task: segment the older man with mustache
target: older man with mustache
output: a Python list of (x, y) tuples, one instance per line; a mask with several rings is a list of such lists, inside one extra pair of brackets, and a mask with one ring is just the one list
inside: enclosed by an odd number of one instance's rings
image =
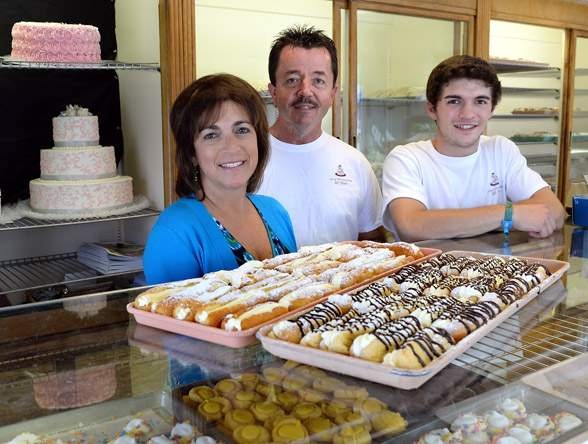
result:
[(279, 112), (277, 120), (270, 130), (271, 154), (259, 193), (271, 196), (280, 201), (290, 214), (299, 246), (344, 240), (382, 240), (381, 213), (382, 197), (378, 182), (369, 162), (358, 150), (322, 131), (321, 122), (331, 106), (337, 91), (338, 60), (334, 42), (322, 32), (307, 26), (288, 28), (280, 33), (274, 42), (270, 51), (268, 68), (270, 80), (269, 88), (273, 101)]

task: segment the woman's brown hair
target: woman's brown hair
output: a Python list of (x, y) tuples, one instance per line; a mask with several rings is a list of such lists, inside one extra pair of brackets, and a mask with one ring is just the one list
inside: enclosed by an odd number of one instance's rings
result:
[(176, 192), (181, 198), (194, 194), (197, 199), (204, 200), (205, 194), (200, 182), (194, 180), (195, 168), (195, 150), (194, 141), (197, 135), (204, 129), (217, 121), (224, 102), (231, 101), (241, 106), (246, 112), (256, 132), (258, 151), (258, 161), (257, 166), (247, 185), (247, 192), (253, 192), (257, 190), (261, 182), (264, 170), (268, 160), (270, 151), (269, 140), (269, 131), (266, 113), (265, 105), (259, 94), (250, 84), (236, 76), (229, 74), (222, 73), (202, 77), (192, 83), (182, 91), (173, 104), (170, 116), (170, 124), (176, 143), (176, 163), (178, 171), (176, 181)]

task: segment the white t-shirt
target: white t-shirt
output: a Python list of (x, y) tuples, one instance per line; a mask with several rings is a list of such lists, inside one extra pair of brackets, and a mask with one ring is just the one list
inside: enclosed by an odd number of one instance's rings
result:
[(297, 145), (285, 143), (270, 135), (271, 155), (265, 171), (263, 181), (258, 193), (276, 198), (288, 211), (292, 221), (298, 246), (310, 245), (343, 240), (357, 240), (358, 234), (371, 231), (381, 226), (381, 211), (382, 197), (380, 188), (370, 164), (361, 152), (324, 132), (312, 143)]
[(508, 200), (515, 202), (530, 198), (536, 191), (549, 186), (539, 174), (529, 168), (525, 159), (513, 142), (502, 136), (481, 136), (479, 146), (475, 153), (464, 157), (452, 157), (441, 154), (434, 148), (430, 140), (416, 142), (394, 148), (386, 157), (383, 169), (383, 220), (385, 227), (396, 233), (387, 209), (390, 202), (397, 198), (411, 198), (419, 201), (428, 209), (444, 209), (471, 208), (496, 204), (503, 204)]

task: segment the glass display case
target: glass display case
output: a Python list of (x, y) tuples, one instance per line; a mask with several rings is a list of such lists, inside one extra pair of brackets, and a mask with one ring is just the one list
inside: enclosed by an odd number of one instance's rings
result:
[(466, 21), (419, 17), (358, 9), (357, 14), (357, 82), (356, 97), (357, 103), (355, 125), (352, 124), (352, 143), (365, 154), (373, 167), (377, 177), (381, 180), (383, 162), (389, 151), (398, 145), (431, 138), (435, 131), (435, 125), (426, 112), (426, 84), (429, 73), (439, 62), (453, 55), (467, 52), (468, 25)]
[(571, 200), (573, 195), (588, 193), (588, 73), (588, 37), (584, 36), (576, 37), (575, 48), (574, 87), (572, 103), (571, 128), (571, 147), (569, 155), (569, 168), (566, 198), (565, 203), (566, 207), (571, 207)]
[(560, 149), (562, 93), (562, 77), (565, 30), (532, 25), (492, 20), (490, 24), (490, 61), (497, 70), (502, 86), (502, 100), (497, 106), (487, 128), (488, 135), (501, 135), (509, 138), (518, 145), (529, 166), (536, 171), (556, 190)]

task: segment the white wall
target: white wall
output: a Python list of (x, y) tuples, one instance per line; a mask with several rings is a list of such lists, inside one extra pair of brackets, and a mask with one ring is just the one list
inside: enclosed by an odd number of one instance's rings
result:
[[(120, 90), (122, 125), (125, 146), (124, 173), (133, 177), (135, 194), (146, 195), (156, 208), (163, 209), (163, 166), (161, 109), (161, 77), (158, 71), (118, 70)], [(118, 47), (117, 60), (132, 62), (152, 62), (159, 63), (159, 33), (158, 0), (117, 0), (115, 5), (116, 15), (116, 31)]]
[[(322, 30), (328, 35), (332, 37), (332, 4), (330, 0), (299, 0), (295, 1), (255, 0), (195, 0), (196, 12), (196, 72), (198, 77), (219, 72), (227, 72), (238, 76), (249, 82), (258, 90), (266, 90), (269, 80), (267, 69), (268, 57), (272, 42), (277, 34), (282, 30), (293, 25), (310, 24)], [(331, 112), (323, 119), (323, 130), (331, 132)], [(276, 110), (269, 109), (269, 118), (271, 123)]]

